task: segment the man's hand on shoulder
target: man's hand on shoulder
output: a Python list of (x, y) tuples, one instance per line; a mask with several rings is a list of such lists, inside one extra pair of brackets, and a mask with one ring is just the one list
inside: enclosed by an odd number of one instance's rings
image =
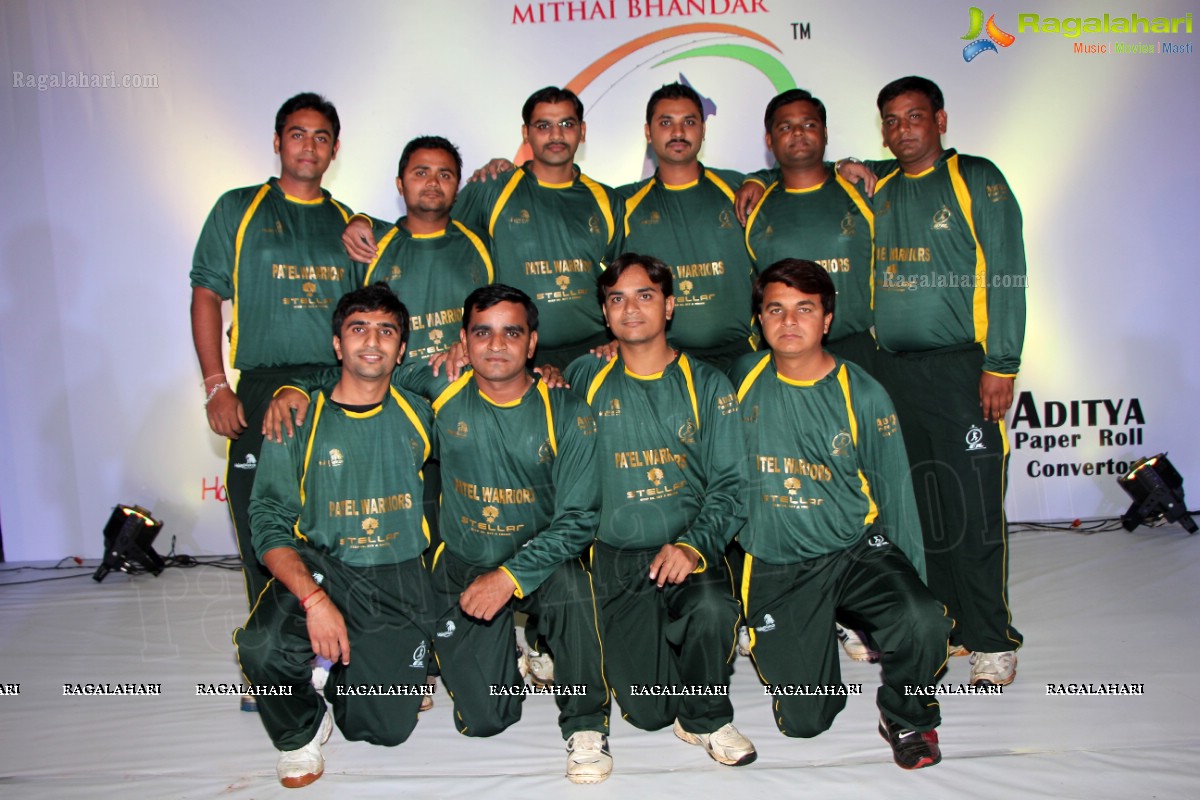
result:
[(765, 193), (765, 187), (755, 180), (746, 180), (735, 193), (734, 205), (737, 219), (744, 228), (751, 213)]
[(479, 182), (484, 182), (498, 178), (502, 174), (514, 170), (515, 166), (510, 160), (503, 158), (494, 158), (473, 173), (468, 182), (472, 183)]
[(360, 215), (355, 215), (344, 230), (341, 239), (348, 256), (354, 261), (368, 264), (375, 260), (377, 253), (377, 243), (374, 237), (371, 221)]
[(294, 435), (294, 427), (303, 424), (310, 401), (304, 393), (292, 388), (284, 388), (279, 391), (269, 404), (263, 420), (262, 433), (265, 438), (276, 443), (282, 442), (283, 432), (291, 439)]

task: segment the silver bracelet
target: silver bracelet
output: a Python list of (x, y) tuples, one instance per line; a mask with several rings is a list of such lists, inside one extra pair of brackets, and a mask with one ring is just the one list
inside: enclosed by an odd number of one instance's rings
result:
[(207, 395), (204, 401), (204, 406), (205, 408), (220, 390), (229, 386), (229, 383), (223, 381), (213, 386)]

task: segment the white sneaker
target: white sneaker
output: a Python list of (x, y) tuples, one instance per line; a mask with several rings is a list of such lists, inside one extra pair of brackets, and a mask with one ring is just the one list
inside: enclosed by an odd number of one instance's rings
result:
[(947, 653), (948, 657), (962, 657), (971, 655), (971, 651), (961, 644), (952, 644), (948, 643), (948, 648)]
[(323, 773), (324, 763), (320, 746), (327, 741), (331, 734), (333, 722), (331, 714), (327, 708), (319, 729), (315, 737), (307, 744), (297, 750), (281, 751), (277, 764), (277, 774), (282, 785), (288, 788), (299, 788), (314, 783)]
[(611, 773), (613, 763), (606, 736), (596, 731), (581, 731), (575, 733), (567, 740), (566, 747), (568, 754), (566, 770), (566, 777), (571, 781), (578, 784), (592, 784), (601, 782), (608, 778)]
[(738, 628), (737, 649), (738, 654), (743, 657), (749, 658), (751, 654), (749, 631), (745, 625)]
[(990, 653), (974, 652), (970, 657), (970, 684), (975, 685), (981, 685), (1004, 686), (1012, 683), (1015, 678), (1015, 674), (1017, 659), (1014, 651)]
[(673, 730), (676, 736), (686, 743), (703, 746), (710, 757), (722, 764), (733, 766), (743, 766), (755, 761), (757, 754), (753, 744), (729, 722), (713, 733), (707, 734), (695, 734), (686, 731), (677, 718)]
[(854, 661), (874, 663), (878, 662), (880, 658), (880, 653), (872, 649), (865, 635), (852, 629), (846, 628), (835, 622), (835, 629), (837, 637), (847, 655)]
[(554, 666), (553, 661), (549, 654), (541, 653), (530, 649), (525, 655), (524, 659), (527, 672), (532, 683), (539, 686), (548, 686), (554, 684)]

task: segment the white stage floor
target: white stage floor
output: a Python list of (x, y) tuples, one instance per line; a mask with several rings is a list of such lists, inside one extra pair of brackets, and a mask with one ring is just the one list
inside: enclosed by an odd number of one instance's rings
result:
[[(20, 694), (0, 694), (0, 796), (7, 798), (377, 798), (635, 798), (660, 796), (742, 798), (769, 796), (912, 798), (1194, 798), (1200, 795), (1200, 681), (1190, 671), (1200, 666), (1196, 600), (1200, 593), (1200, 540), (1176, 528), (1140, 529), (1132, 534), (1023, 533), (1012, 535), (1010, 592), (1015, 622), (1026, 638), (1016, 681), (1000, 695), (944, 696), (941, 765), (907, 774), (893, 764), (888, 746), (875, 732), (874, 684), (878, 668), (843, 660), (843, 682), (864, 684), (829, 732), (813, 740), (791, 740), (778, 734), (750, 662), (739, 658), (732, 687), (737, 726), (756, 743), (760, 759), (745, 768), (724, 768), (664, 730), (648, 734), (614, 718), (610, 740), (616, 766), (612, 778), (597, 786), (574, 786), (561, 777), (565, 761), (551, 697), (529, 697), (522, 722), (490, 740), (457, 735), (444, 689), (407, 744), (391, 749), (343, 741), (336, 729), (326, 749), (326, 775), (306, 790), (285, 790), (275, 781), (274, 752), (256, 715), (238, 712), (236, 698), (196, 696), (196, 684), (238, 681), (229, 634), (244, 618), (240, 573), (207, 568), (168, 570), (158, 578), (114, 573), (97, 585), (87, 577), (22, 585), (13, 583), (64, 574), (0, 567), (0, 684)], [(63, 697), (63, 683), (162, 683), (161, 697)], [(1144, 696), (1047, 696), (1047, 683), (1144, 684)], [(948, 683), (967, 682), (968, 661), (960, 657), (951, 661)]]

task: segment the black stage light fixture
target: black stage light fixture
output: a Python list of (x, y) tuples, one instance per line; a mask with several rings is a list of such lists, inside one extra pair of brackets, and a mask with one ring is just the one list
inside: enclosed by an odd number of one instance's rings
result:
[(1188, 512), (1184, 500), (1183, 479), (1163, 453), (1138, 460), (1126, 475), (1117, 479), (1119, 484), (1135, 501), (1121, 518), (1123, 527), (1128, 531), (1132, 531), (1139, 526), (1164, 518), (1169, 522), (1181, 524), (1189, 533), (1197, 533), (1197, 525)]
[(145, 571), (157, 576), (164, 570), (166, 564), (151, 546), (164, 523), (153, 518), (150, 511), (139, 506), (122, 504), (115, 507), (104, 529), (105, 551), (104, 559), (92, 577), (97, 582), (101, 582), (113, 569), (128, 573)]

